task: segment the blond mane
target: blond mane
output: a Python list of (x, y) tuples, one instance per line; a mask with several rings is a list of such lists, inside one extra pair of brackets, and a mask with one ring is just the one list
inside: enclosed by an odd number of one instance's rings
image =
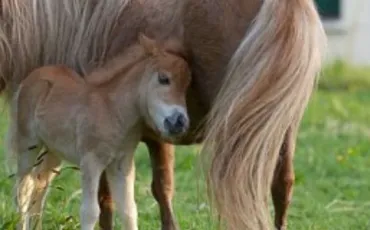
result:
[[(175, 33), (181, 20), (184, 1), (173, 1), (166, 3), (155, 1), (109, 0), (111, 1), (81, 0), (77, 1), (65, 0), (52, 1), (46, 0), (1, 0), (0, 5), (0, 85), (6, 86), (6, 96), (10, 97), (16, 90), (20, 82), (29, 72), (38, 67), (45, 65), (63, 64), (73, 69), (83, 76), (93, 68), (103, 65), (106, 61), (114, 57), (135, 41), (138, 33), (143, 31), (150, 35), (155, 34), (161, 27), (166, 26), (166, 33), (159, 34), (163, 39)], [(158, 7), (163, 7), (169, 10), (159, 18), (156, 14)], [(146, 21), (146, 18), (156, 16), (157, 20)], [(118, 31), (130, 31), (123, 34)], [(145, 8), (141, 5), (145, 3)]]
[[(75, 1), (63, 0), (54, 1), (40, 0), (18, 1), (14, 0), (2, 0), (1, 4), (0, 37), (0, 62), (1, 76), (7, 85), (7, 96), (11, 96), (23, 78), (32, 70), (43, 65), (64, 64), (84, 75), (92, 68), (101, 65), (105, 62), (109, 55), (113, 56), (117, 53), (111, 51), (110, 46), (117, 37), (114, 31), (121, 23), (123, 10), (132, 17), (133, 23), (123, 25), (127, 27), (132, 27), (133, 35), (144, 22), (143, 17), (136, 11), (140, 10), (135, 1), (125, 0), (98, 1), (88, 0)], [(122, 40), (123, 44), (131, 42), (132, 37), (128, 36)]]

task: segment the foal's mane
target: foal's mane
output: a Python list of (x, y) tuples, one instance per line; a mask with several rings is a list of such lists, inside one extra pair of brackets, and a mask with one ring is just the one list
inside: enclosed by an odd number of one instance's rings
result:
[[(183, 44), (183, 39), (175, 36), (168, 38), (165, 40), (160, 41), (156, 39), (151, 39), (147, 38), (144, 34), (140, 33), (140, 37), (144, 36), (147, 41), (143, 41), (139, 38), (140, 41), (135, 43), (120, 54), (105, 63), (100, 67), (93, 69), (90, 73), (85, 76), (85, 80), (90, 84), (96, 86), (108, 83), (112, 81), (117, 77), (125, 77), (123, 73), (127, 71), (135, 65), (141, 62), (142, 65), (147, 64), (146, 59), (157, 59), (163, 57), (167, 54), (172, 55), (184, 60), (184, 61), (188, 61), (188, 56)], [(151, 44), (144, 44), (142, 43), (153, 43)], [(143, 65), (141, 68), (145, 68)]]
[[(162, 57), (167, 53), (178, 57), (186, 61), (187, 61), (187, 56), (184, 48), (177, 39), (171, 39), (168, 41), (163, 41), (164, 45), (161, 44), (156, 47), (158, 49), (158, 53), (152, 54), (145, 50), (143, 46), (137, 43), (131, 46), (119, 55), (112, 59), (108, 61), (100, 67), (94, 69), (89, 73), (85, 77), (86, 82), (92, 85), (97, 86), (108, 83), (114, 81), (118, 77), (124, 77), (123, 73), (127, 71), (135, 65), (141, 62), (143, 64), (150, 64), (146, 60), (151, 58), (156, 59)], [(145, 68), (143, 65), (141, 68)]]

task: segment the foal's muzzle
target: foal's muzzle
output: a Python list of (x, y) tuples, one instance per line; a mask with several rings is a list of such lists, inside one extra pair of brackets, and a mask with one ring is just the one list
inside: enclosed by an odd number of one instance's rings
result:
[(165, 118), (164, 121), (164, 127), (170, 135), (178, 135), (182, 134), (187, 131), (187, 130), (189, 126), (189, 121), (186, 115), (181, 112), (177, 111), (173, 113), (172, 114), (172, 115)]

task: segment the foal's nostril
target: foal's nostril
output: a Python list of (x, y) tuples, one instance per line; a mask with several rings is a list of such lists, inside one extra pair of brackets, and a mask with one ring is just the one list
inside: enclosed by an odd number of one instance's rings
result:
[(175, 126), (179, 128), (183, 128), (186, 124), (186, 119), (184, 115), (180, 113), (177, 118), (177, 120)]
[(164, 122), (164, 126), (168, 129), (172, 126), (172, 123), (170, 118), (165, 118)]
[(179, 112), (177, 112), (175, 113), (169, 117), (168, 117), (164, 120), (164, 124), (167, 130), (172, 134), (178, 134), (183, 132), (187, 129), (188, 123), (187, 119), (185, 115)]

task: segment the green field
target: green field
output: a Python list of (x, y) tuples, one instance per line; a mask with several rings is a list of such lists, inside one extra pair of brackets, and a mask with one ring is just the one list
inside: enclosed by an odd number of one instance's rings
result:
[[(300, 230), (353, 230), (370, 229), (370, 97), (370, 77), (368, 71), (350, 71), (338, 62), (334, 67), (326, 69), (318, 90), (313, 96), (301, 127), (295, 159), (296, 178), (295, 191), (289, 214), (289, 229)], [(199, 148), (195, 147), (178, 147), (176, 154), (176, 193), (174, 201), (174, 206), (178, 221), (182, 229), (207, 230), (212, 229), (209, 217), (209, 209), (202, 188), (196, 154)], [(79, 172), (66, 169), (55, 180), (50, 191), (44, 217), (44, 229), (78, 229), (78, 218), (80, 194), (79, 189)], [(150, 192), (151, 175), (149, 158), (145, 146), (141, 146), (136, 155), (137, 174), (136, 197), (139, 213), (140, 229), (148, 230), (160, 228), (157, 206)], [(17, 218), (15, 211), (12, 193), (14, 178), (7, 178), (8, 173), (3, 157), (4, 149), (1, 138), (0, 161), (4, 163), (0, 168), (0, 229), (13, 229)], [(1, 135), (2, 137), (7, 123), (4, 115), (0, 121)]]

